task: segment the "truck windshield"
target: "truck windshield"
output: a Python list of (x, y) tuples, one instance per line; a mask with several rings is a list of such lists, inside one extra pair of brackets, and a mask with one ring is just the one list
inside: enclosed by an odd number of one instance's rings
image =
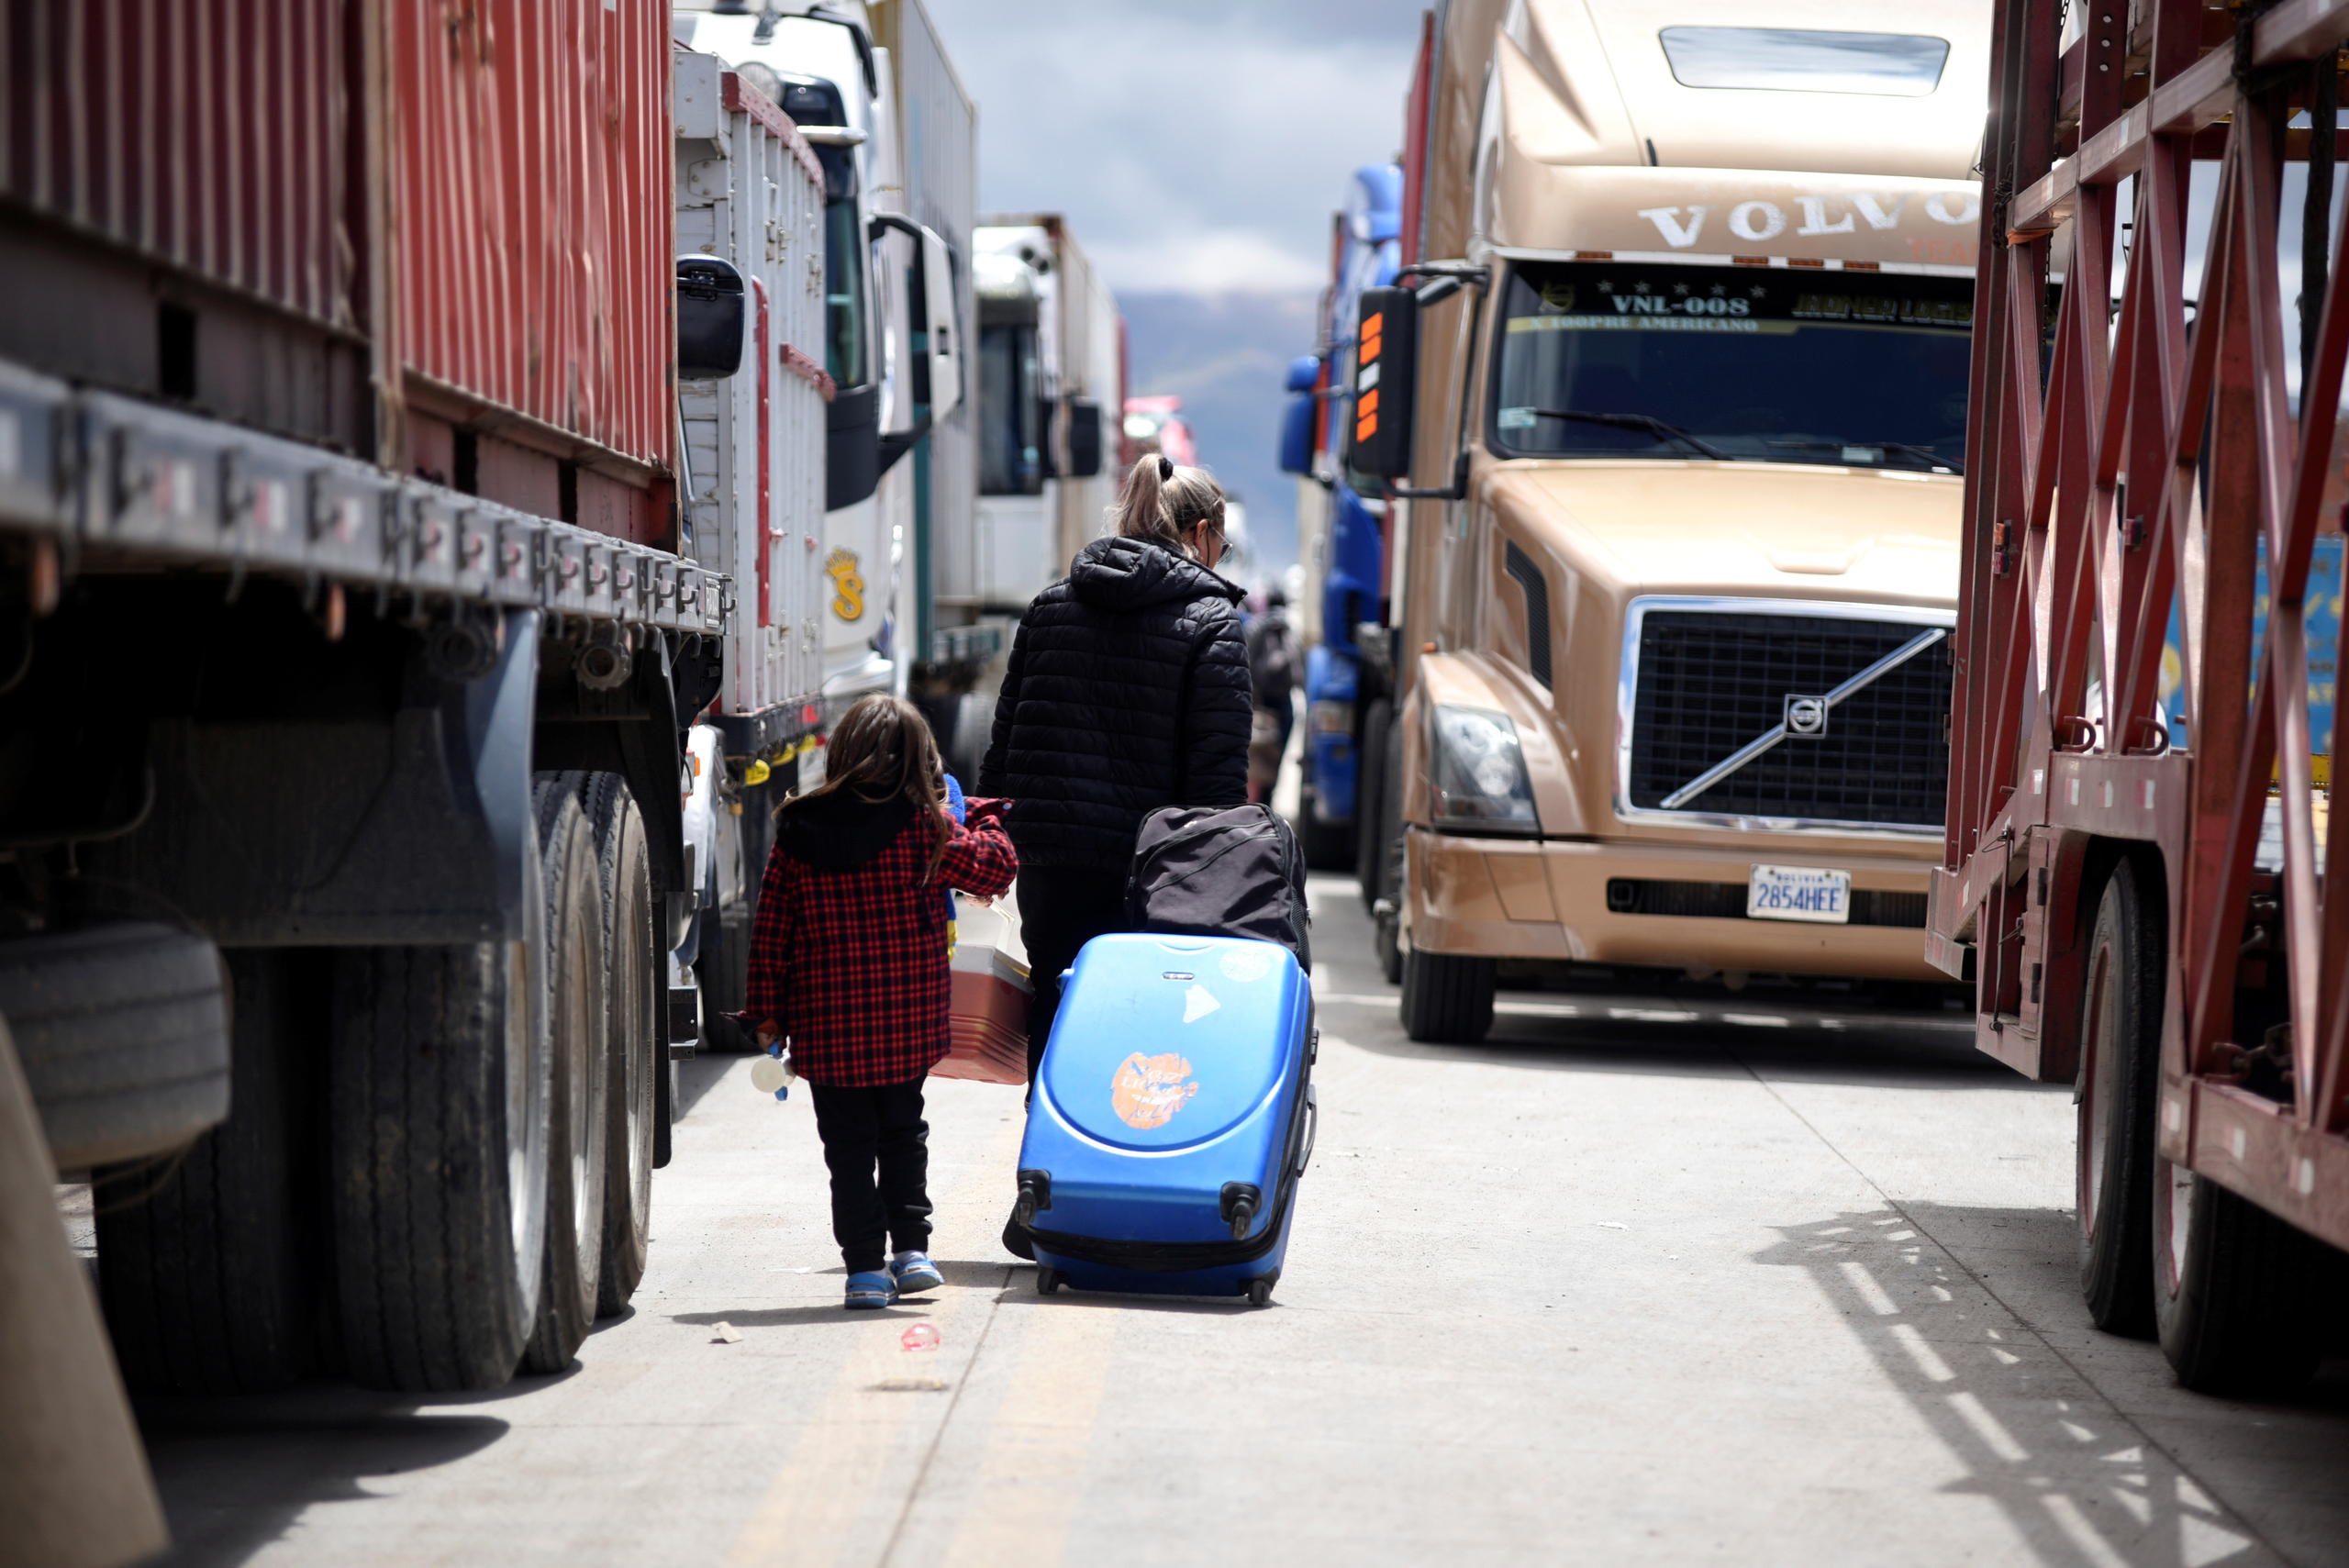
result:
[(1037, 425), (1037, 331), (1027, 323), (983, 322), (980, 335), (978, 406), (981, 494), (994, 496), (1041, 494), (1041, 439)]
[(1973, 284), (1969, 279), (1838, 271), (1577, 262), (1520, 264), (1508, 280), (1491, 439), (1496, 452), (1513, 457), (1695, 457), (1951, 472), (1960, 470), (1964, 448)]
[(826, 175), (827, 199), (825, 209), (826, 369), (840, 388), (860, 387), (869, 380), (865, 273), (866, 241), (858, 210), (857, 178), (850, 148), (819, 145), (816, 152)]

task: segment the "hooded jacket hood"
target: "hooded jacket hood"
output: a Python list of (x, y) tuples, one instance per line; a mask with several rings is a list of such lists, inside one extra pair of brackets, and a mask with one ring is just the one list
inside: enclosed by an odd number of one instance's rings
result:
[(795, 801), (775, 818), (775, 849), (819, 872), (849, 872), (866, 864), (886, 849), (913, 819), (916, 807), (901, 795), (876, 804), (863, 799), (849, 789)]
[(1241, 587), (1157, 541), (1116, 536), (1091, 541), (1076, 555), (1069, 575), (1072, 591), (1080, 601), (1097, 610), (1119, 615), (1158, 604), (1188, 602), (1208, 596), (1221, 597), (1236, 605), (1243, 596)]

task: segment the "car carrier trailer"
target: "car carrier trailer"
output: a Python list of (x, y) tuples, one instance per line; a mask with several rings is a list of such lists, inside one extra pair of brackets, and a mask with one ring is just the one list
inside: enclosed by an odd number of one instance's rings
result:
[[(2329, 760), (2340, 740), (2332, 689), (2341, 503), (2334, 475), (2349, 317), (2333, 206), (2340, 48), (2349, 38), (2349, 5), (2318, 0), (2220, 9), (2189, 0), (2059, 6), (2055, 0), (2002, 0), (1997, 10), (1967, 456), (1964, 562), (1943, 867), (1933, 878), (1926, 942), (1935, 963), (1976, 984), (1979, 1047), (2030, 1077), (2077, 1084), (2079, 1240), (2084, 1294), (2101, 1328), (2156, 1335), (2184, 1384), (2211, 1392), (2278, 1389), (2308, 1376), (2340, 1307), (2337, 1249), (2349, 1241), (2349, 839), (2328, 835)], [(2281, 278), (2284, 168), (2306, 165), (2299, 332)], [(2214, 199), (2198, 289), (2188, 284), (2188, 208), (2195, 164), (2214, 160)]]

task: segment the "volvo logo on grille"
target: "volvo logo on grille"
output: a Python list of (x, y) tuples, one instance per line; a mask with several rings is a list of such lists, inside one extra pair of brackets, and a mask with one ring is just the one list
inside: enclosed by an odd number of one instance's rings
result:
[(1825, 697), (1814, 695), (1789, 695), (1785, 697), (1784, 722), (1787, 731), (1792, 736), (1808, 739), (1820, 739), (1827, 733), (1830, 709)]

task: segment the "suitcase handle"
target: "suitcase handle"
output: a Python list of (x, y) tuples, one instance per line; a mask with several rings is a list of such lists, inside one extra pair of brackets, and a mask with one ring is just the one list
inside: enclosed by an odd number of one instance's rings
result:
[(1300, 1177), (1304, 1174), (1309, 1162), (1318, 1131), (1318, 1097), (1312, 1085), (1308, 1084), (1305, 1092), (1305, 1108), (1308, 1119), (1306, 1132), (1296, 1161), (1294, 1174)]

